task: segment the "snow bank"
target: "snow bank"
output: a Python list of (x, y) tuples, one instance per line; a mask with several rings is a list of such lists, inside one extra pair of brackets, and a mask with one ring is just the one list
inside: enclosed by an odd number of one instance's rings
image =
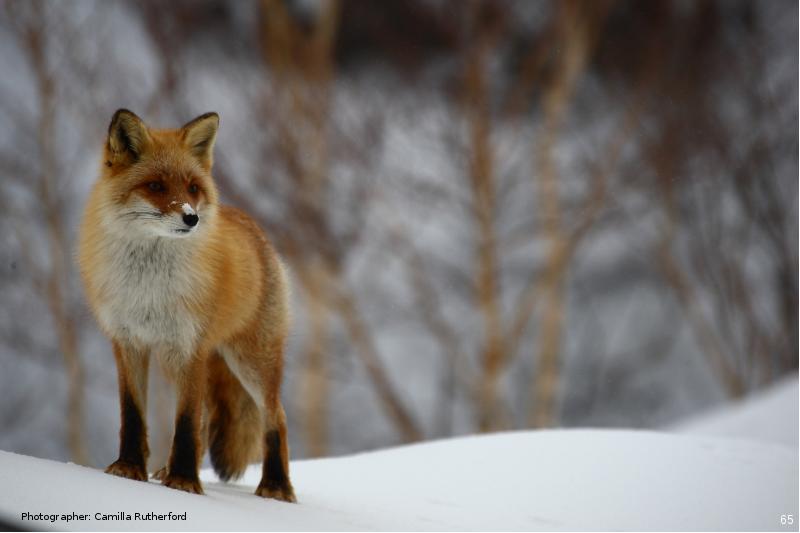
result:
[(739, 402), (725, 405), (706, 413), (685, 420), (668, 428), (673, 431), (690, 434), (721, 436), (785, 444), (798, 450), (798, 421), (800, 417), (798, 406), (798, 375), (790, 375), (774, 385)]
[[(216, 483), (213, 473), (203, 472), (206, 496), (189, 495), (159, 486), (116, 478), (88, 468), (0, 452), (0, 517), (19, 521), (22, 513), (87, 514), (88, 521), (23, 522), (22, 526), (58, 529), (164, 530), (169, 529), (228, 530), (476, 530), (781, 530), (780, 515), (791, 514), (798, 523), (798, 452), (784, 446), (727, 439), (631, 431), (567, 430), (511, 433), (439, 441), (346, 457), (292, 463), (293, 480), (300, 503), (295, 505), (260, 499), (251, 494), (260, 477), (260, 469), (253, 465), (237, 485)], [(186, 513), (187, 521), (97, 520), (95, 513), (108, 515), (141, 513)]]

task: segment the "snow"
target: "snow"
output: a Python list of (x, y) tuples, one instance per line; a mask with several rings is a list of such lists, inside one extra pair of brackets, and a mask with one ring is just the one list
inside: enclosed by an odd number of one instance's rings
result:
[[(559, 430), (514, 432), (443, 440), (344, 457), (293, 462), (290, 470), (300, 504), (288, 504), (253, 496), (261, 474), (259, 465), (252, 465), (238, 483), (222, 484), (209, 469), (201, 473), (206, 496), (195, 496), (166, 488), (154, 481), (143, 483), (117, 478), (89, 468), (0, 451), (0, 519), (19, 523), (24, 512), (38, 517), (21, 521), (23, 527), (74, 530), (679, 530), (798, 530), (798, 380), (793, 376), (754, 396), (670, 427), (671, 433), (627, 430)], [(142, 520), (136, 514), (185, 515), (185, 520)], [(781, 525), (781, 515), (793, 515), (794, 526)]]
[(184, 214), (189, 215), (195, 214), (196, 212), (195, 211), (189, 203), (183, 203), (181, 207)]
[[(252, 494), (260, 478), (260, 468), (254, 464), (237, 484), (219, 484), (212, 472), (202, 471), (206, 496), (198, 496), (167, 489), (154, 482), (144, 483), (117, 478), (93, 469), (0, 451), (0, 517), (18, 521), (22, 513), (90, 514), (88, 521), (24, 522), (22, 526), (74, 530), (167, 530), (537, 530), (780, 530), (780, 515), (791, 514), (798, 519), (798, 449), (769, 443), (724, 438), (624, 430), (555, 430), (506, 433), (444, 440), (345, 457), (292, 462), (291, 473), (300, 504), (264, 500)], [(187, 521), (96, 521), (95, 514), (134, 513), (186, 513)]]
[(800, 417), (798, 406), (798, 375), (790, 375), (766, 390), (733, 405), (725, 405), (721, 407), (673, 425), (669, 429), (680, 433), (719, 436), (748, 439), (788, 445), (798, 449), (798, 421)]

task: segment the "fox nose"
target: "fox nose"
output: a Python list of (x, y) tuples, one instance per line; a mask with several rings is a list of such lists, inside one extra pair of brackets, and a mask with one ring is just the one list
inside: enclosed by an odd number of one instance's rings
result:
[(199, 221), (199, 217), (195, 214), (184, 214), (182, 218), (185, 224), (191, 227), (194, 227)]

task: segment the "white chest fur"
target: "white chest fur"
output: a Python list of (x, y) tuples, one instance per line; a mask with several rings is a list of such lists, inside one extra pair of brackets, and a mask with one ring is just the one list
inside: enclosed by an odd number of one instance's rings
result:
[(191, 355), (199, 337), (201, 325), (190, 310), (189, 304), (194, 298), (200, 281), (193, 267), (193, 248), (187, 240), (158, 238), (136, 240), (119, 239), (109, 244), (96, 280), (102, 296), (97, 309), (98, 318), (104, 328), (115, 338), (150, 348), (167, 357), (182, 357)]

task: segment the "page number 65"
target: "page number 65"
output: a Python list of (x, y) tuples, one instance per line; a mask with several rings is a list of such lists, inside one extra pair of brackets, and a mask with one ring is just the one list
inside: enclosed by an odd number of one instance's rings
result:
[(793, 515), (791, 514), (784, 514), (780, 516), (780, 521), (781, 525), (792, 525), (794, 522)]

